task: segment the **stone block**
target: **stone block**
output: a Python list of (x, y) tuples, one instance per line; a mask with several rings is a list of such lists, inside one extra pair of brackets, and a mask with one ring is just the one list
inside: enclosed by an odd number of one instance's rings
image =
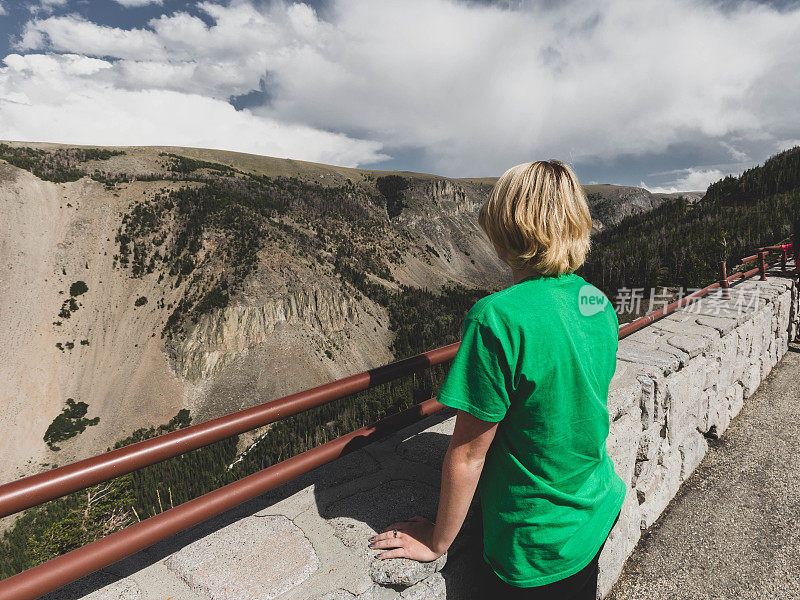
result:
[(721, 338), (718, 348), (719, 363), (715, 366), (719, 371), (716, 385), (720, 389), (725, 390), (733, 383), (736, 364), (737, 351), (739, 342), (739, 336), (735, 331)]
[(780, 337), (773, 337), (770, 341), (770, 370), (775, 367), (779, 360), (780, 356)]
[(737, 319), (718, 316), (701, 315), (697, 317), (697, 323), (705, 326), (714, 328), (723, 335), (730, 333), (737, 326)]
[(757, 292), (746, 290), (736, 290), (735, 288), (731, 290), (731, 298), (726, 307), (740, 315), (750, 314), (766, 306), (767, 300)]
[(637, 344), (641, 344), (649, 346), (655, 346), (661, 343), (661, 333), (659, 330), (649, 327), (645, 327), (628, 335), (625, 339), (630, 342), (636, 342)]
[(659, 338), (659, 343), (653, 346), (655, 349), (666, 354), (674, 356), (678, 361), (678, 368), (681, 368), (685, 366), (689, 363), (690, 357), (688, 353), (677, 347), (668, 343), (668, 339), (664, 338)]
[(621, 415), (633, 409), (640, 410), (642, 386), (638, 376), (643, 372), (641, 368), (628, 362), (618, 360), (616, 370), (609, 386), (609, 393), (607, 401), (607, 407), (609, 414), (609, 422), (619, 419)]
[(666, 453), (650, 478), (637, 481), (636, 491), (641, 515), (640, 523), (641, 529), (647, 529), (652, 525), (678, 491), (681, 481), (682, 458), (680, 452), (675, 448)]
[(369, 567), (370, 575), (375, 582), (384, 585), (412, 585), (421, 581), (442, 568), (447, 562), (447, 553), (433, 561), (427, 562), (420, 562), (404, 558), (378, 559), (372, 561)]
[(708, 390), (719, 386), (721, 360), (718, 354), (718, 350), (715, 350), (714, 354), (707, 357), (707, 361), (705, 372), (705, 378), (703, 384), (702, 383), (703, 390)]
[(641, 535), (639, 506), (636, 497), (636, 491), (629, 487), (626, 494), (618, 521), (611, 531), (599, 558), (598, 589), (598, 597), (602, 598), (606, 595), (619, 576), (626, 560), (638, 542)]
[(447, 597), (447, 585), (441, 573), (435, 573), (403, 591), (399, 596), (404, 600), (445, 600)]
[(727, 319), (732, 320), (734, 324), (742, 322), (748, 318), (747, 312), (743, 312), (728, 306), (726, 302), (721, 302), (717, 300), (705, 298), (694, 303), (687, 308), (688, 312), (698, 316), (698, 322), (700, 322), (700, 318), (704, 318), (709, 317), (719, 319)]
[(647, 428), (653, 423), (656, 417), (655, 390), (655, 383), (651, 378), (642, 375), (637, 377), (640, 387), (640, 410), (642, 421), (642, 427)]
[(734, 363), (732, 378), (735, 382), (741, 379), (748, 364), (748, 359), (750, 352), (750, 346), (752, 345), (753, 329), (752, 321), (748, 321), (737, 328), (738, 341), (736, 347), (736, 355)]
[(610, 425), (610, 430), (606, 445), (609, 454), (614, 464), (616, 472), (629, 486), (633, 478), (634, 468), (637, 456), (639, 438), (642, 431), (641, 426), (641, 415), (639, 407), (635, 406), (628, 412), (624, 414)]
[(691, 359), (703, 353), (711, 347), (711, 341), (706, 337), (700, 335), (682, 334), (677, 335), (672, 335), (667, 338), (667, 343), (688, 354)]
[(690, 432), (696, 429), (699, 424), (704, 392), (703, 385), (705, 378), (705, 363), (698, 361), (693, 361), (690, 365), (679, 371), (672, 374), (665, 379), (666, 395), (665, 399), (666, 413), (667, 437), (670, 445), (676, 445)]
[(737, 416), (743, 406), (744, 395), (742, 383), (736, 382), (727, 393), (727, 397), (729, 406), (729, 415), (731, 419)]
[(746, 369), (742, 381), (743, 391), (745, 399), (750, 397), (754, 393), (761, 381), (761, 365), (759, 360), (753, 364), (750, 364)]
[(657, 422), (641, 432), (639, 438), (638, 449), (636, 457), (638, 461), (644, 461), (657, 460), (659, 448), (664, 438), (662, 437), (665, 433), (663, 423)]
[(695, 320), (696, 317), (679, 310), (672, 314), (657, 321), (649, 326), (664, 332), (681, 335), (688, 335), (704, 337), (712, 342), (720, 337), (719, 331), (714, 328), (698, 324)]
[(676, 371), (680, 366), (680, 359), (674, 355), (636, 342), (623, 339), (619, 344), (617, 355), (617, 359), (641, 365), (656, 367), (666, 374)]
[(729, 400), (727, 396), (722, 394), (715, 388), (706, 392), (703, 401), (699, 426), (698, 428), (702, 433), (706, 433), (714, 437), (720, 437), (730, 424)]
[(646, 490), (650, 488), (648, 483), (657, 469), (659, 464), (657, 459), (645, 460), (637, 461), (634, 468), (634, 476), (632, 481), (632, 485), (635, 489), (641, 482), (645, 482), (642, 489), (646, 496)]
[(300, 528), (289, 519), (281, 515), (253, 516), (243, 518), (185, 546), (166, 560), (165, 564), (194, 591), (213, 600), (270, 600), (297, 586), (310, 577), (318, 568), (319, 560), (311, 543)]
[(766, 326), (765, 319), (763, 313), (758, 313), (753, 320), (753, 335), (752, 342), (750, 346), (750, 352), (749, 356), (751, 365), (762, 356), (765, 336), (763, 334), (763, 330)]
[(681, 467), (680, 478), (681, 482), (686, 480), (700, 463), (708, 450), (708, 445), (705, 437), (700, 433), (695, 431), (682, 441), (678, 448), (681, 458)]

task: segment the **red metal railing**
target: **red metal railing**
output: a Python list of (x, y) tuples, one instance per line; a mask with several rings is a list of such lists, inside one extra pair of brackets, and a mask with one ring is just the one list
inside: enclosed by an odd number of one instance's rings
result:
[[(741, 259), (740, 264), (742, 265), (754, 260), (760, 261), (758, 267), (748, 271), (738, 271), (729, 276), (727, 272), (727, 264), (725, 260), (720, 263), (720, 279), (709, 285), (667, 305), (663, 308), (643, 316), (621, 327), (619, 331), (620, 339), (669, 314), (695, 300), (702, 298), (712, 291), (719, 288), (723, 288), (723, 296), (727, 298), (730, 285), (738, 279), (743, 279), (759, 273), (761, 280), (765, 280), (768, 266), (766, 260), (770, 248), (779, 248), (780, 246), (759, 248), (758, 254)], [(785, 271), (785, 259), (781, 270)]]
[[(433, 398), (316, 447), (105, 537), (0, 582), (0, 599), (5, 600), (32, 600), (223, 512), (352, 451), (380, 437), (442, 410), (445, 406)], [(456, 353), (460, 343), (456, 343), (231, 414), (0, 486), (0, 517), (5, 516), (250, 430), (372, 387), (451, 360)], [(620, 339), (721, 287), (727, 290), (734, 281), (760, 273), (762, 279), (766, 279), (766, 255), (779, 247), (766, 247), (741, 261), (760, 260), (758, 268), (728, 276), (724, 262), (720, 264), (721, 280), (619, 328)]]
[(429, 399), (374, 424), (357, 430), (295, 456), (161, 513), (4, 580), (0, 582), (0, 597), (4, 600), (32, 600), (152, 545), (170, 536), (200, 523), (356, 449), (386, 433), (400, 429), (424, 417), (442, 410), (444, 406), (434, 399)]
[(0, 486), (0, 518), (65, 495), (219, 441), (238, 434), (246, 432), (304, 411), (450, 360), (454, 357), (459, 344), (456, 343), (288, 396), (124, 447), (61, 467)]

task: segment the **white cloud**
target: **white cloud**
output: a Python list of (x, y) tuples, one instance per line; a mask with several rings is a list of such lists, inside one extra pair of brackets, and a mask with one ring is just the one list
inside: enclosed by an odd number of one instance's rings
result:
[(50, 50), (96, 56), (105, 56), (135, 59), (139, 58), (169, 60), (169, 56), (153, 32), (142, 29), (124, 29), (97, 25), (77, 15), (68, 15), (34, 20), (27, 23), (17, 46), (20, 50), (34, 50), (46, 47)]
[(51, 12), (55, 8), (64, 6), (67, 4), (67, 0), (39, 0), (39, 4), (31, 4), (27, 7), (31, 13), (36, 13), (43, 12), (47, 13)]
[(194, 94), (156, 89), (135, 91), (117, 88), (103, 81), (103, 75), (114, 67), (111, 62), (77, 55), (11, 55), (5, 58), (6, 67), (0, 69), (0, 128), (4, 139), (104, 145), (175, 145), (216, 148), (353, 166), (386, 158), (380, 152), (380, 143), (356, 139), (302, 125), (253, 115), (250, 111), (237, 111), (227, 102)]
[(161, 5), (163, 0), (114, 0), (119, 4), (125, 7), (140, 7), (152, 4)]
[[(513, 9), (447, 0), (332, 0), (327, 22), (306, 5), (276, 1), (258, 8), (246, 0), (232, 0), (231, 4), (198, 3), (213, 24), (181, 11), (153, 19), (146, 28), (128, 30), (103, 26), (70, 15), (31, 20), (17, 46), (20, 51), (73, 53), (109, 59), (109, 66), (88, 78), (107, 93), (176, 94), (223, 102), (230, 96), (257, 90), (266, 73), (271, 102), (246, 114), (254, 122), (303, 123), (314, 130), (342, 132), (354, 140), (375, 140), (392, 149), (423, 149), (431, 171), (455, 175), (496, 175), (515, 163), (540, 158), (561, 158), (569, 162), (606, 161), (628, 154), (661, 153), (678, 144), (704, 141), (715, 144), (719, 155), (741, 162), (751, 155), (751, 146), (800, 137), (800, 19), (800, 9), (779, 11), (749, 1), (724, 11), (712, 5), (684, 0), (602, 0), (596, 3), (565, 1), (545, 10), (530, 2)], [(697, 186), (707, 170), (699, 166), (682, 178)]]
[(776, 154), (783, 151), (800, 145), (800, 139), (782, 139), (775, 142), (775, 146)]
[(0, 16), (8, 14), (2, 3), (1, 1), (0, 4)]
[(650, 186), (642, 181), (639, 186), (645, 188), (654, 193), (669, 193), (683, 191), (705, 191), (711, 183), (715, 182), (725, 177), (728, 174), (718, 169), (701, 169), (690, 168), (681, 170), (684, 175), (676, 179), (666, 186)]

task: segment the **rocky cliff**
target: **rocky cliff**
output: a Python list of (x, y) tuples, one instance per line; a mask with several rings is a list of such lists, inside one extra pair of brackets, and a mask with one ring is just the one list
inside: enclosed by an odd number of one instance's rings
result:
[(204, 314), (184, 339), (174, 346), (175, 371), (182, 377), (191, 381), (210, 379), (226, 365), (249, 350), (271, 340), (277, 325), (282, 324), (308, 330), (314, 330), (329, 337), (355, 326), (360, 307), (356, 301), (329, 289), (312, 289), (263, 300), (262, 304), (257, 306), (235, 305)]
[(643, 188), (605, 184), (593, 184), (584, 186), (586, 192), (596, 229), (600, 230), (609, 225), (616, 225), (625, 217), (649, 211), (663, 203), (670, 195), (654, 194)]

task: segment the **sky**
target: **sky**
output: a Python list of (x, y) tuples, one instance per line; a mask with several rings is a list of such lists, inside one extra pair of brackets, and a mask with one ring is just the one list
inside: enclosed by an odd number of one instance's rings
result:
[(429, 172), (452, 177), (497, 176), (516, 164), (539, 159), (561, 159), (573, 167), (582, 183), (611, 183), (645, 187), (653, 192), (701, 190), (728, 174), (736, 175), (800, 141), (800, 0), (762, 2), (725, 0), (503, 0), (318, 0), (305, 3), (274, 0), (0, 0), (0, 139), (99, 145), (176, 145), (226, 149), (347, 166)]

